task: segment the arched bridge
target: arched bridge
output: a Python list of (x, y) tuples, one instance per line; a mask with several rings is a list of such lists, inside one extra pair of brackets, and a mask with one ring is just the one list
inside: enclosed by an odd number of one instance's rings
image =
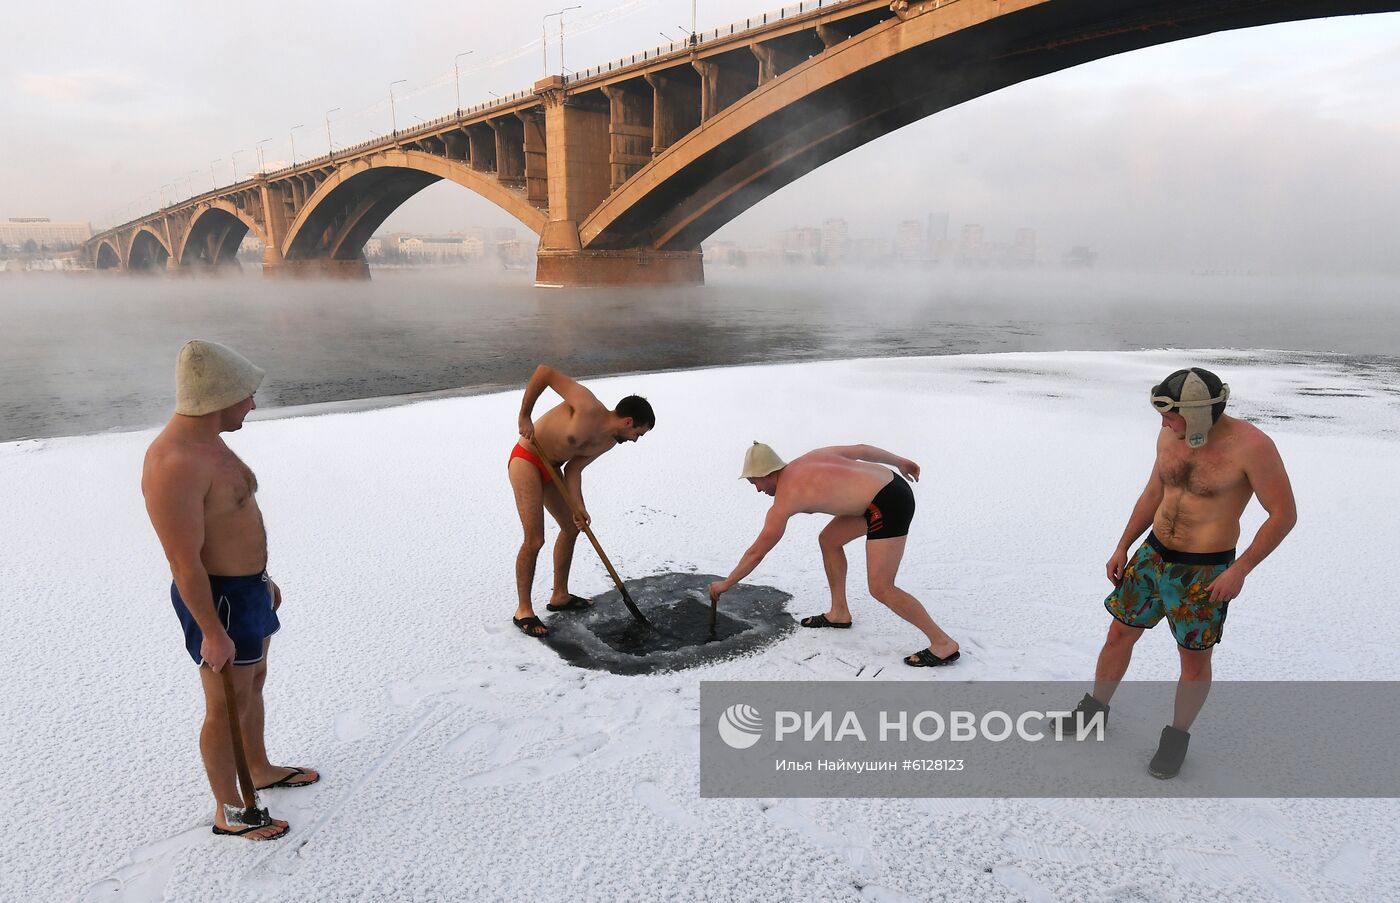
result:
[(544, 285), (701, 282), (700, 242), (758, 201), (839, 155), (923, 117), (1015, 83), (1115, 54), (1223, 30), (1328, 16), (1396, 11), (1400, 0), (840, 0), (808, 1), (563, 78), (547, 77), (530, 90), (190, 199), (99, 234), (86, 245), (89, 261), (98, 268), (213, 268), (229, 263), (249, 230), (262, 239), (267, 272), (366, 272), (363, 244), (392, 212), (416, 192), (439, 180), (453, 181), (499, 205), (540, 236), (536, 281)]

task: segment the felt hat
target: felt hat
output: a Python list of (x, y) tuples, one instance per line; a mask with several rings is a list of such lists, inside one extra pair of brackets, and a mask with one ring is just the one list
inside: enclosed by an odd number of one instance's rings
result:
[(221, 344), (193, 339), (182, 347), (177, 358), (177, 396), (176, 413), (189, 416), (201, 416), (228, 408), (254, 395), (265, 373), (237, 352)]
[(743, 470), (740, 479), (746, 479), (763, 477), (783, 468), (786, 464), (769, 445), (754, 441), (745, 454)]

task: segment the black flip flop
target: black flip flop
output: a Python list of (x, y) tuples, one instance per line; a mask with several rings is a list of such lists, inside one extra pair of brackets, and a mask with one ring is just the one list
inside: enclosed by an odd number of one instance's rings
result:
[(925, 648), (903, 659), (905, 664), (914, 667), (936, 667), (949, 665), (957, 661), (960, 657), (960, 651), (955, 651), (945, 658), (940, 658), (929, 649)]
[[(252, 832), (269, 826), (270, 825), (254, 826), (247, 827), (240, 830), (229, 830), (221, 828), (217, 825), (213, 825), (212, 830), (213, 834), (221, 836), (242, 836)], [(287, 834), (290, 829), (290, 825), (287, 825), (278, 833), (268, 837), (260, 838), (257, 842), (279, 839)]]
[(288, 766), (292, 772), (276, 782), (255, 789), (259, 791), (276, 788), (293, 788), (309, 786), (318, 782), (320, 778), (319, 772), (315, 779), (309, 781), (293, 782), (295, 778), (308, 774), (307, 770), (300, 768)]
[[(549, 630), (538, 617), (533, 615), (522, 618), (512, 618), (513, 623), (527, 636), (532, 638), (541, 639), (548, 635)], [(544, 631), (540, 633), (532, 632), (537, 628)]]
[(852, 622), (843, 623), (830, 621), (824, 613), (803, 618), (799, 623), (802, 627), (811, 628), (827, 628), (848, 629), (852, 626)]
[(569, 599), (564, 603), (560, 604), (548, 603), (545, 608), (551, 612), (555, 612), (569, 610), (585, 610), (593, 607), (595, 603), (591, 600), (575, 595), (570, 595)]

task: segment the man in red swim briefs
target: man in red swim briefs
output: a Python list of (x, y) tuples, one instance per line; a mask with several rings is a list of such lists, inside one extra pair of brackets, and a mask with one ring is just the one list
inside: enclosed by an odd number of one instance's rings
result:
[[(573, 379), (546, 365), (539, 365), (527, 384), (519, 417), (519, 441), (508, 458), (508, 471), (525, 537), (516, 560), (518, 603), (512, 622), (524, 633), (536, 638), (547, 636), (548, 629), (534, 613), (530, 595), (539, 553), (544, 545), (544, 509), (548, 510), (561, 529), (554, 548), (554, 582), (548, 611), (588, 608), (593, 603), (568, 592), (568, 580), (576, 540), (581, 528), (590, 522), (581, 490), (581, 471), (604, 452), (624, 442), (634, 442), (655, 426), (655, 415), (649, 403), (640, 396), (628, 395), (611, 411), (588, 390)], [(580, 517), (574, 517), (539, 453), (561, 468), (564, 483), (581, 508)], [(555, 391), (564, 401), (533, 422), (532, 410), (546, 387)]]

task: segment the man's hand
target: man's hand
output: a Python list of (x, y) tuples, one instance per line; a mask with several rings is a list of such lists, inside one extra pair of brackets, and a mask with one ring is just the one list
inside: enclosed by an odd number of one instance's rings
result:
[(276, 581), (269, 580), (273, 599), (273, 612), (277, 611), (282, 603), (282, 595), (279, 586), (274, 582)]
[(1108, 579), (1115, 587), (1120, 586), (1127, 563), (1128, 555), (1126, 549), (1117, 549), (1106, 564), (1106, 571)]
[(215, 634), (205, 633), (200, 649), (202, 659), (215, 673), (220, 672), (224, 666), (232, 661), (236, 652), (234, 643), (226, 632), (221, 629)]
[(1244, 582), (1250, 571), (1249, 567), (1237, 561), (1229, 567), (1206, 588), (1210, 591), (1209, 602), (1216, 603), (1231, 601), (1239, 595), (1242, 590)]
[(712, 602), (717, 604), (721, 595), (725, 592), (732, 588), (732, 584), (727, 580), (723, 580), (712, 582), (709, 586), (709, 595)]
[(576, 527), (581, 530), (591, 525), (591, 515), (584, 509), (581, 508), (574, 512), (573, 521)]
[(533, 441), (534, 437), (534, 428), (532, 419), (526, 414), (522, 412), (519, 416), (518, 423), (519, 435), (524, 439)]
[(918, 482), (921, 471), (919, 465), (915, 462), (909, 459), (902, 459), (899, 463), (899, 469), (901, 474), (907, 479)]

